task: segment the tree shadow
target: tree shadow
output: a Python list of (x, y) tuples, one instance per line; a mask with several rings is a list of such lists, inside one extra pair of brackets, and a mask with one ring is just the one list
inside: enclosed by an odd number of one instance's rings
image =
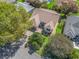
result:
[(36, 49), (31, 45), (28, 46), (29, 50), (28, 53), (31, 55), (36, 52)]
[(9, 59), (11, 57), (15, 56), (15, 54), (20, 47), (21, 46), (22, 46), (25, 41), (26, 40), (22, 39), (12, 44), (9, 44), (11, 43), (4, 45), (6, 46), (0, 47), (0, 59)]

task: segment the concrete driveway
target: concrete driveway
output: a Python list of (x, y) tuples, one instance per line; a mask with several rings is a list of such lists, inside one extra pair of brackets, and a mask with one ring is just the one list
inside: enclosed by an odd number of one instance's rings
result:
[(40, 56), (34, 53), (35, 54), (30, 55), (28, 52), (29, 49), (28, 48), (24, 48), (23, 46), (21, 47), (20, 48), (16, 53), (15, 56), (14, 56), (9, 59), (42, 59)]

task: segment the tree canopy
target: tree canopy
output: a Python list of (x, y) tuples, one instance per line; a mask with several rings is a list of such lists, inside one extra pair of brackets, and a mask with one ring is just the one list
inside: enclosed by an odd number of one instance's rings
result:
[(41, 34), (36, 32), (34, 33), (30, 36), (28, 40), (29, 40), (28, 43), (28, 45), (30, 45), (36, 50), (37, 50), (41, 47), (42, 47), (43, 44), (46, 38)]
[(73, 49), (73, 51), (71, 55), (71, 58), (69, 59), (79, 59), (79, 50), (77, 49)]
[(28, 0), (27, 2), (31, 3), (29, 4), (37, 8), (39, 8), (40, 7), (42, 3), (38, 0)]
[(74, 2), (63, 3), (65, 2), (63, 1), (61, 6), (57, 5), (56, 5), (54, 9), (58, 12), (60, 13), (64, 13), (66, 15), (70, 13), (71, 11), (71, 13), (75, 13), (78, 12), (78, 5)]
[(6, 45), (4, 44), (9, 43), (15, 41), (21, 37), (24, 31), (30, 28), (32, 23), (29, 19), (30, 15), (31, 14), (29, 14), (21, 7), (17, 9), (19, 10), (17, 10), (15, 5), (3, 2), (0, 2), (0, 45)]
[(48, 46), (47, 49), (47, 54), (51, 54), (52, 58), (57, 59), (65, 59), (69, 58), (70, 54), (71, 54), (73, 49), (72, 42), (67, 38), (63, 35), (59, 34), (61, 35), (58, 34), (54, 36), (53, 36), (49, 39), (51, 39), (51, 41)]

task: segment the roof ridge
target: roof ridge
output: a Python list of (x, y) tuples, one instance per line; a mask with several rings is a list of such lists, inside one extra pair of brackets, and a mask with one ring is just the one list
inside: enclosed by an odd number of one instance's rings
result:
[(60, 14), (53, 10), (46, 9), (42, 8), (37, 8), (37, 9), (48, 12), (52, 13), (56, 15), (60, 15)]

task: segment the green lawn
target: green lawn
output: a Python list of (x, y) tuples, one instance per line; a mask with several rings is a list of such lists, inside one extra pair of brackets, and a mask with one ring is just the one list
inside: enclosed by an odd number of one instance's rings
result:
[(26, 0), (16, 0), (19, 2), (24, 2)]
[(77, 0), (77, 4), (79, 5), (79, 0)]
[(71, 15), (75, 16), (79, 16), (79, 12), (78, 13), (74, 13)]
[(56, 0), (53, 0), (49, 3), (47, 3), (48, 9), (52, 9), (55, 5), (56, 4)]
[(61, 20), (58, 24), (57, 28), (56, 29), (56, 34), (61, 34), (63, 30), (64, 24), (64, 20)]

